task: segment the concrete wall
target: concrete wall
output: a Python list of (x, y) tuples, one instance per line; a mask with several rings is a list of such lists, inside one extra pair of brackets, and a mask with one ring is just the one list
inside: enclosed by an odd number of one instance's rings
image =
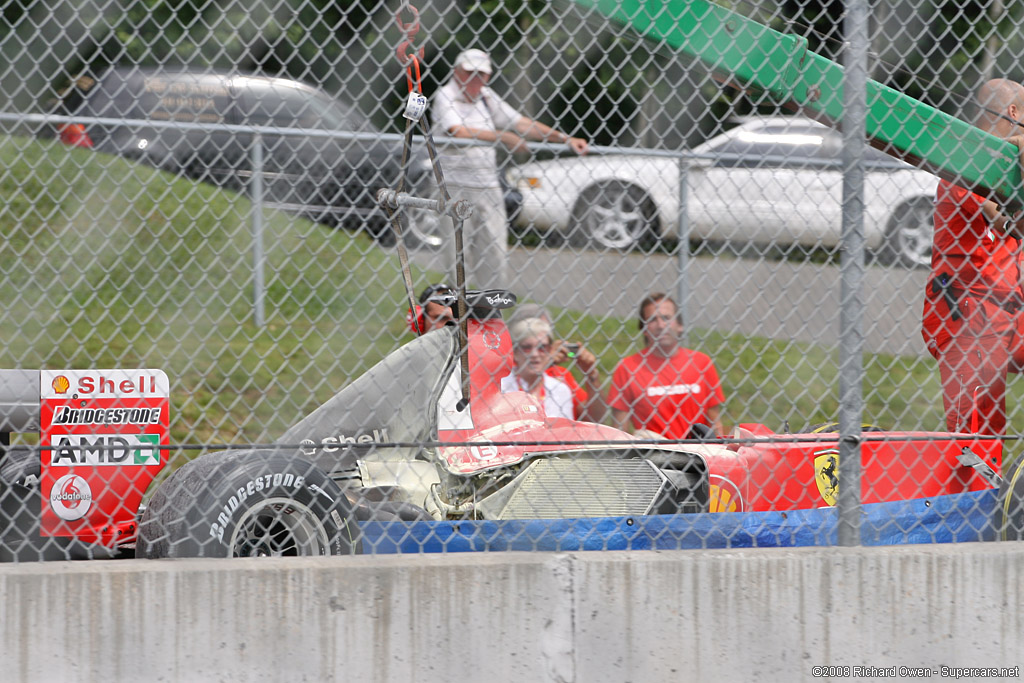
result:
[[(1024, 666), (1021, 576), (1024, 543), (996, 543), (847, 549), (762, 549), (727, 551), (451, 554), (281, 560), (104, 561), (0, 566), (0, 680), (81, 682), (146, 681), (567, 681), (578, 682), (735, 681), (819, 681), (814, 666), (928, 667), (939, 680), (942, 666)], [(841, 671), (832, 680), (871, 680)]]

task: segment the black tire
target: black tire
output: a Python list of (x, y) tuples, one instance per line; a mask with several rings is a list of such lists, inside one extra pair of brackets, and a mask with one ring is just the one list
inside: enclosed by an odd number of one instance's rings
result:
[(641, 187), (619, 180), (606, 180), (587, 187), (581, 192), (572, 209), (568, 234), (569, 243), (575, 247), (591, 247), (604, 250), (627, 251), (657, 239), (656, 208), (653, 201)]
[(136, 555), (145, 558), (182, 557), (233, 557), (343, 555), (358, 553), (361, 548), (352, 507), (336, 483), (321, 470), (306, 461), (287, 454), (249, 451), (231, 454), (213, 454), (200, 457), (181, 467), (156, 490), (141, 519)]
[(1019, 456), (1006, 470), (999, 488), (996, 526), (1001, 540), (1024, 540), (1024, 456)]
[(899, 205), (890, 218), (880, 256), (883, 263), (911, 268), (930, 268), (934, 229), (933, 219), (934, 203), (930, 198), (922, 197)]

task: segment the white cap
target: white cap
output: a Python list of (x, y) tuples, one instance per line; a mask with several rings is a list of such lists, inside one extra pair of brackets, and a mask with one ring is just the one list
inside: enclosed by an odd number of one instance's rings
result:
[(471, 72), (478, 71), (489, 75), (492, 74), (492, 65), (488, 54), (482, 50), (476, 49), (467, 49), (459, 54), (455, 61), (455, 66), (464, 70)]

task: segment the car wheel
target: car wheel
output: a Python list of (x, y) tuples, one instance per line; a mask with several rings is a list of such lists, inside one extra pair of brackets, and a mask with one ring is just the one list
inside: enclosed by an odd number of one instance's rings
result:
[(1003, 540), (1024, 540), (1024, 456), (1020, 456), (1007, 468), (999, 488), (996, 526), (999, 536)]
[(250, 451), (228, 455), (214, 454), (201, 457), (182, 466), (158, 488), (141, 518), (136, 556), (148, 558), (179, 557), (244, 557), (341, 555), (360, 552), (358, 533), (351, 505), (334, 482), (321, 470), (304, 460), (283, 454)]
[(884, 263), (904, 266), (910, 268), (921, 268), (930, 266), (934, 230), (933, 223), (934, 203), (928, 198), (920, 198), (903, 204), (896, 208), (890, 219), (881, 255)]
[(573, 207), (569, 229), (569, 241), (571, 245), (581, 247), (589, 246), (609, 250), (629, 250), (655, 235), (655, 206), (649, 196), (638, 186), (620, 181), (605, 181), (587, 187), (580, 194)]

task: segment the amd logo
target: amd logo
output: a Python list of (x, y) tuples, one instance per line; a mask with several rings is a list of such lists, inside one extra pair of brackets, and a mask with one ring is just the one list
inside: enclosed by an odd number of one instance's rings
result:
[(90, 465), (95, 466), (112, 466), (160, 464), (159, 449), (160, 437), (156, 434), (90, 435), (66, 434), (54, 434), (51, 438), (50, 465), (57, 466)]

